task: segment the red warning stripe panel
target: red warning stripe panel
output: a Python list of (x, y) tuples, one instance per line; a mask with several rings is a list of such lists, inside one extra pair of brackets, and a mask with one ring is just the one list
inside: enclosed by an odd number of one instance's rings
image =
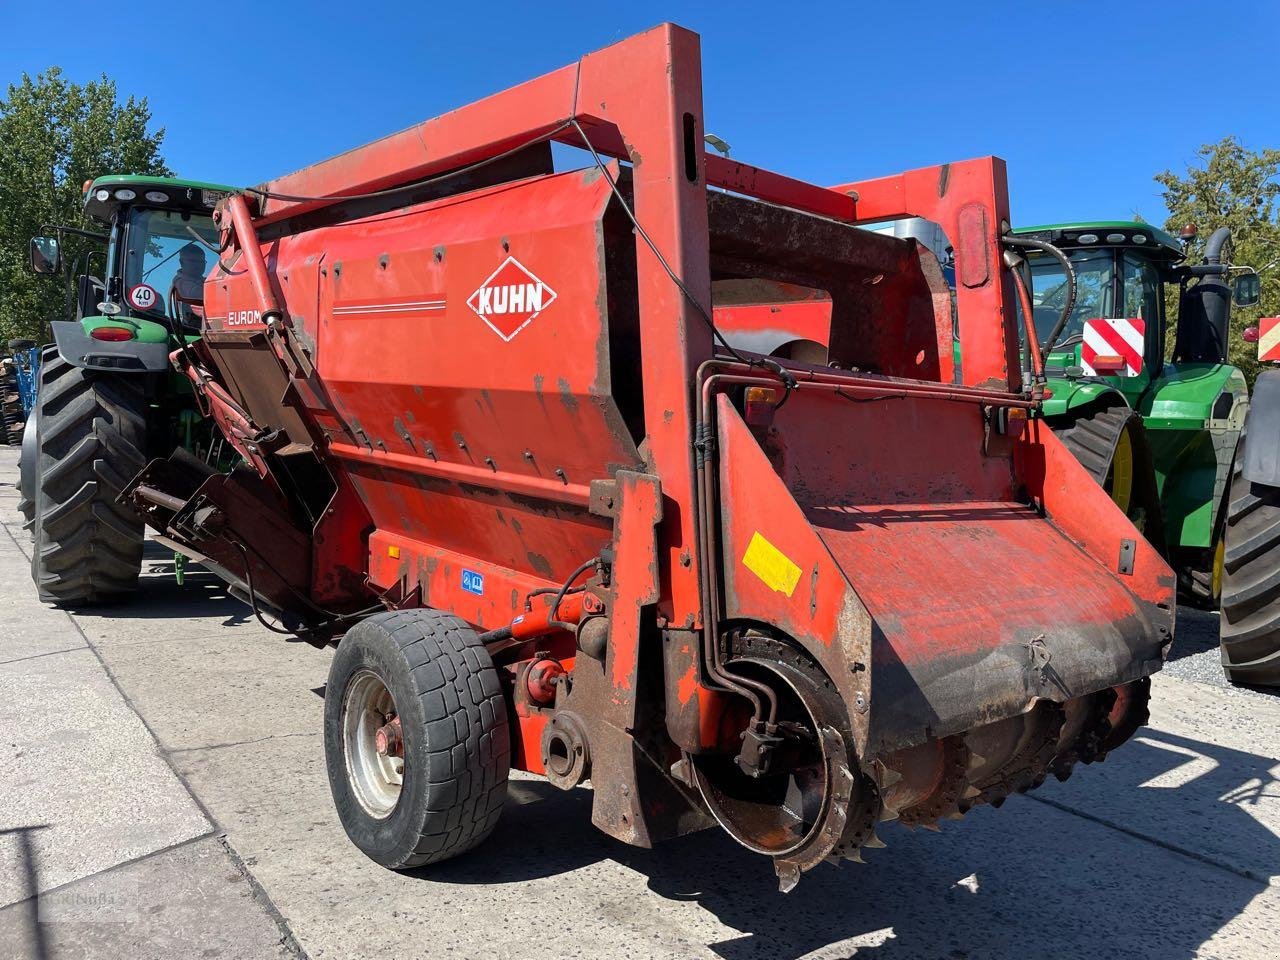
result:
[(1280, 317), (1264, 317), (1259, 320), (1258, 357), (1259, 361), (1280, 361)]
[[(1140, 318), (1092, 318), (1084, 324), (1081, 360), (1085, 373), (1089, 375), (1105, 375), (1136, 376), (1142, 371), (1145, 333), (1145, 322)], [(1118, 367), (1105, 363), (1100, 369), (1096, 362), (1101, 357), (1119, 357), (1121, 362)]]

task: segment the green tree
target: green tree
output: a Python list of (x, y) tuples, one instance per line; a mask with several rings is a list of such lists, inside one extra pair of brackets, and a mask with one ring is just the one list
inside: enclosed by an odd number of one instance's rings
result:
[[(65, 286), (54, 278), (33, 276), (27, 269), (27, 242), (46, 225), (79, 225), (81, 218), (83, 181), (110, 173), (171, 175), (159, 152), (164, 130), (147, 131), (152, 117), (146, 98), (119, 100), (115, 83), (105, 76), (82, 85), (68, 81), (57, 66), (33, 78), (25, 73), (19, 83), (9, 85), (6, 98), (0, 101), (0, 349), (10, 337), (23, 336), (43, 340), (48, 334), (47, 322), (64, 313)], [(78, 245), (72, 244), (69, 252), (74, 258)]]
[[(1176, 236), (1185, 223), (1196, 223), (1200, 236), (1189, 246), (1189, 263), (1201, 262), (1204, 244), (1215, 229), (1226, 225), (1232, 229), (1232, 243), (1227, 252), (1233, 265), (1254, 267), (1260, 273), (1262, 296), (1258, 307), (1233, 308), (1228, 360), (1243, 370), (1251, 385), (1260, 368), (1255, 344), (1245, 342), (1240, 333), (1263, 316), (1274, 316), (1280, 312), (1280, 150), (1268, 149), (1253, 151), (1244, 147), (1234, 135), (1199, 148), (1196, 159), (1181, 176), (1167, 169), (1154, 178), (1163, 187), (1164, 202), (1170, 213), (1165, 228)], [(1173, 339), (1173, 330), (1169, 331), (1169, 345)]]

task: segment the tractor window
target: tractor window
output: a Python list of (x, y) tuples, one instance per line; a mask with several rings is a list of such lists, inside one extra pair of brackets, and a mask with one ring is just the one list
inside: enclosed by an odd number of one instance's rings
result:
[[(1115, 259), (1112, 250), (1074, 250), (1069, 255), (1076, 273), (1077, 287), (1076, 302), (1071, 316), (1058, 337), (1057, 345), (1062, 346), (1083, 335), (1083, 325), (1089, 318), (1114, 317)], [(1033, 302), (1035, 327), (1042, 342), (1051, 333), (1059, 318), (1068, 293), (1068, 284), (1064, 270), (1057, 260), (1047, 255), (1036, 255), (1030, 259), (1033, 278)]]
[(1158, 322), (1161, 302), (1161, 282), (1156, 267), (1145, 257), (1126, 252), (1123, 257), (1124, 297), (1125, 303), (1122, 316), (1129, 318), (1140, 318), (1146, 320), (1149, 327)]
[[(219, 237), (210, 216), (158, 209), (134, 208), (129, 215), (128, 241), (124, 274), (128, 305), (132, 311), (150, 314), (166, 314), (171, 291), (188, 300), (202, 300), (203, 281), (209, 270), (212, 254), (198, 242), (192, 231), (207, 242), (216, 245)], [(185, 324), (199, 326), (198, 306), (178, 303), (179, 312)], [(144, 290), (135, 295), (133, 291), (143, 285), (152, 289), (150, 293)]]

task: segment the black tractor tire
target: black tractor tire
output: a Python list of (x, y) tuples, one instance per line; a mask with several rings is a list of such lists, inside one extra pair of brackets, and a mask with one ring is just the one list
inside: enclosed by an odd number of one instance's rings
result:
[[(495, 828), (505, 801), (510, 762), (508, 714), (497, 671), (476, 632), (462, 619), (435, 610), (421, 609), (379, 613), (360, 622), (343, 637), (332, 662), (325, 694), (325, 753), (332, 796), (341, 822), (353, 843), (375, 862), (392, 869), (408, 869), (452, 858), (481, 843)], [(370, 774), (370, 728), (398, 717), (402, 782), (387, 793), (384, 767)], [(370, 686), (375, 692), (374, 707), (368, 707)], [(384, 761), (375, 755), (373, 766)]]
[(1200, 609), (1211, 610), (1217, 609), (1220, 599), (1219, 592), (1221, 584), (1215, 584), (1214, 567), (1216, 560), (1217, 540), (1211, 549), (1193, 551), (1190, 559), (1179, 557), (1177, 564), (1179, 585), (1183, 601)]
[[(1124, 404), (1105, 407), (1091, 407), (1071, 417), (1055, 418), (1049, 422), (1056, 435), (1093, 478), (1126, 513), (1137, 528), (1158, 551), (1164, 551), (1163, 525), (1152, 458), (1141, 416)], [(1122, 496), (1117, 493), (1117, 455), (1122, 439), (1127, 441), (1129, 476), (1121, 481), (1127, 484), (1127, 492)]]
[(1112, 493), (1111, 484), (1114, 479), (1112, 467), (1119, 437), (1135, 414), (1125, 406), (1096, 410), (1077, 417), (1070, 424), (1055, 429), (1058, 437), (1100, 486)]
[(16, 486), (19, 492), (18, 508), (24, 519), (24, 528), (32, 533), (35, 508), (34, 498), (37, 485), (36, 479), (38, 458), (38, 423), (37, 410), (33, 409), (24, 425), (19, 456), (20, 479)]
[[(18, 484), (19, 496), (19, 509), (24, 517), (24, 528), (34, 536), (35, 497), (38, 486), (38, 463), (39, 459), (38, 436), (38, 420), (39, 406), (38, 401), (29, 414), (24, 425), (19, 458), (20, 478)], [(42, 349), (40, 361), (41, 365), (58, 356), (58, 347), (50, 345)]]
[(20, 408), (16, 409), (14, 405), (0, 399), (0, 445), (7, 446), (16, 446), (20, 444), (20, 426), (22, 421)]
[(136, 590), (142, 560), (144, 523), (132, 509), (115, 501), (125, 485), (144, 465), (147, 404), (144, 379), (131, 375), (96, 373), (77, 368), (55, 353), (42, 363), (37, 401), (36, 468), (32, 527), (33, 539), (32, 574), (41, 600), (65, 606), (78, 606), (118, 600)]
[(1250, 482), (1243, 476), (1244, 442), (1242, 438), (1236, 454), (1229, 494), (1222, 579), (1220, 641), (1223, 667), (1228, 680), (1236, 685), (1280, 687), (1280, 489)]

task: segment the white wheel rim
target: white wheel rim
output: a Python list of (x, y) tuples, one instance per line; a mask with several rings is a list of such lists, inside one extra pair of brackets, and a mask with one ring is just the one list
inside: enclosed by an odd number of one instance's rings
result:
[(376, 732), (398, 714), (390, 692), (378, 676), (369, 670), (361, 670), (349, 681), (343, 707), (342, 724), (347, 777), (353, 793), (365, 812), (377, 819), (387, 818), (398, 804), (403, 781), (404, 758), (379, 753), (376, 744)]

